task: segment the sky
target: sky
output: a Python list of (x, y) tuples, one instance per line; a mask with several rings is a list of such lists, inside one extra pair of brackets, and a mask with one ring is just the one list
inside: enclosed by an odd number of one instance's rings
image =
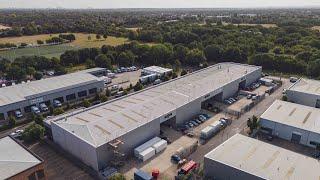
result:
[(278, 7), (320, 7), (320, 0), (0, 0), (0, 8), (72, 8), (76, 9), (81, 8), (96, 8), (100, 9), (123, 8), (252, 8), (257, 7), (261, 8)]

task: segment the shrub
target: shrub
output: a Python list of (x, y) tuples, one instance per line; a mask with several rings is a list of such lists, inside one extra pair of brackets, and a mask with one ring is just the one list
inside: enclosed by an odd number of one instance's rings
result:
[(86, 98), (84, 101), (83, 99), (82, 105), (87, 108), (91, 106), (91, 104)]
[(57, 108), (53, 110), (53, 115), (56, 115), (54, 116), (59, 115), (64, 113), (64, 110), (61, 108)]
[(29, 126), (24, 130), (24, 131), (22, 135), (22, 139), (27, 142), (32, 142), (42, 139), (44, 136), (44, 131), (45, 131), (44, 127), (43, 127), (38, 124), (33, 124)]
[(187, 71), (186, 70), (182, 70), (181, 72), (181, 76), (183, 76), (187, 74)]
[(137, 82), (137, 84), (133, 87), (134, 91), (138, 91), (143, 89), (143, 85), (139, 82)]
[(14, 116), (10, 116), (8, 121), (8, 125), (10, 128), (15, 126), (16, 124), (16, 118)]
[(34, 119), (34, 121), (36, 124), (43, 125), (43, 123), (44, 117), (41, 115), (37, 115)]
[(100, 95), (99, 97), (101, 102), (105, 102), (108, 101), (108, 97), (105, 95)]

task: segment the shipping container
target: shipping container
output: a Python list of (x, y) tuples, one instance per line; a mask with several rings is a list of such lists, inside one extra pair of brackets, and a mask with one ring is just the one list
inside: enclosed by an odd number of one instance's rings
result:
[(143, 161), (143, 162), (149, 159), (155, 155), (155, 149), (151, 147), (148, 148), (139, 154), (139, 159)]
[(148, 75), (145, 76), (141, 77), (140, 76), (139, 82), (143, 84), (147, 84), (153, 82), (157, 79), (158, 79), (158, 75), (156, 74), (152, 74)]
[(167, 141), (166, 140), (162, 140), (158, 142), (152, 146), (155, 150), (156, 153), (158, 153), (164, 150), (167, 146)]
[(224, 126), (221, 121), (217, 121), (208, 126), (203, 129), (200, 134), (200, 138), (206, 140), (212, 137), (218, 133), (223, 127)]
[(186, 158), (191, 154), (196, 151), (196, 150), (198, 146), (198, 141), (196, 141), (192, 144), (187, 146), (181, 147), (178, 149), (176, 151), (174, 155), (176, 155), (180, 157), (182, 159)]
[(134, 149), (134, 154), (137, 158), (139, 154), (148, 148), (151, 147), (158, 142), (162, 140), (162, 139), (158, 137), (155, 137), (150, 140), (141, 145)]
[(154, 178), (152, 176), (145, 172), (141, 170), (137, 170), (134, 174), (134, 180), (151, 180)]

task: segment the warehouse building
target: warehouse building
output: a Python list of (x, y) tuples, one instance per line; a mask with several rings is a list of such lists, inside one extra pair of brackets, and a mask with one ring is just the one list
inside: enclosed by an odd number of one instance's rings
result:
[(173, 72), (173, 70), (168, 68), (165, 68), (157, 66), (148, 66), (150, 67), (143, 68), (142, 73), (143, 75), (147, 75), (156, 74), (159, 76), (162, 76), (167, 75)]
[(22, 114), (25, 113), (31, 112), (31, 106), (39, 106), (40, 103), (44, 103), (48, 105), (52, 104), (53, 100), (58, 100), (62, 103), (65, 102), (74, 101), (96, 93), (100, 91), (104, 88), (104, 80), (98, 77), (106, 72), (104, 68), (95, 68), (91, 69), (54, 77), (15, 85), (2, 88), (0, 88), (0, 123), (4, 123), (7, 118), (11, 115), (14, 115), (14, 111), (20, 111)]
[(185, 121), (199, 114), (204, 103), (213, 99), (222, 100), (234, 95), (238, 90), (245, 87), (258, 80), (261, 76), (261, 67), (231, 63), (221, 63), (184, 76), (143, 90), (84, 110), (53, 119), (47, 122), (47, 126), (51, 126), (52, 136), (53, 140), (64, 149), (97, 171), (107, 166), (109, 161), (114, 161), (115, 153), (125, 156), (133, 154), (133, 149), (160, 134), (160, 124), (165, 123), (174, 126), (181, 126)]
[(314, 147), (318, 144), (320, 144), (320, 109), (284, 101), (276, 100), (261, 116), (259, 122), (261, 126), (262, 131), (268, 133), (286, 140), (302, 144), (307, 146)]
[(320, 162), (316, 159), (281, 148), (243, 135), (237, 134), (232, 137), (204, 156), (204, 171), (205, 179), (230, 180), (261, 180), (265, 179), (272, 180), (280, 180), (284, 179), (291, 180), (301, 180), (305, 179), (312, 180), (318, 180), (320, 176)]
[(300, 79), (289, 88), (286, 90), (286, 94), (288, 98), (288, 101), (304, 105), (313, 107), (320, 108), (320, 81), (309, 79), (301, 78), (303, 79)]
[(19, 180), (25, 179), (34, 180), (43, 180), (47, 179), (46, 176), (44, 166), (44, 161), (40, 158), (18, 143), (11, 137), (8, 136), (0, 139), (0, 179)]

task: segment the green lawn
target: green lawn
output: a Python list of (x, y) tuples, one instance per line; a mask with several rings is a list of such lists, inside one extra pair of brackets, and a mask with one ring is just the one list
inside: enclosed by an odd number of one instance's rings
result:
[(0, 51), (0, 56), (6, 58), (10, 60), (13, 60), (18, 57), (25, 56), (34, 56), (32, 55), (51, 57), (60, 57), (61, 54), (67, 50), (77, 49), (77, 47), (68, 45), (61, 44), (63, 45), (47, 46), (45, 46), (33, 48), (13, 49), (15, 50)]

